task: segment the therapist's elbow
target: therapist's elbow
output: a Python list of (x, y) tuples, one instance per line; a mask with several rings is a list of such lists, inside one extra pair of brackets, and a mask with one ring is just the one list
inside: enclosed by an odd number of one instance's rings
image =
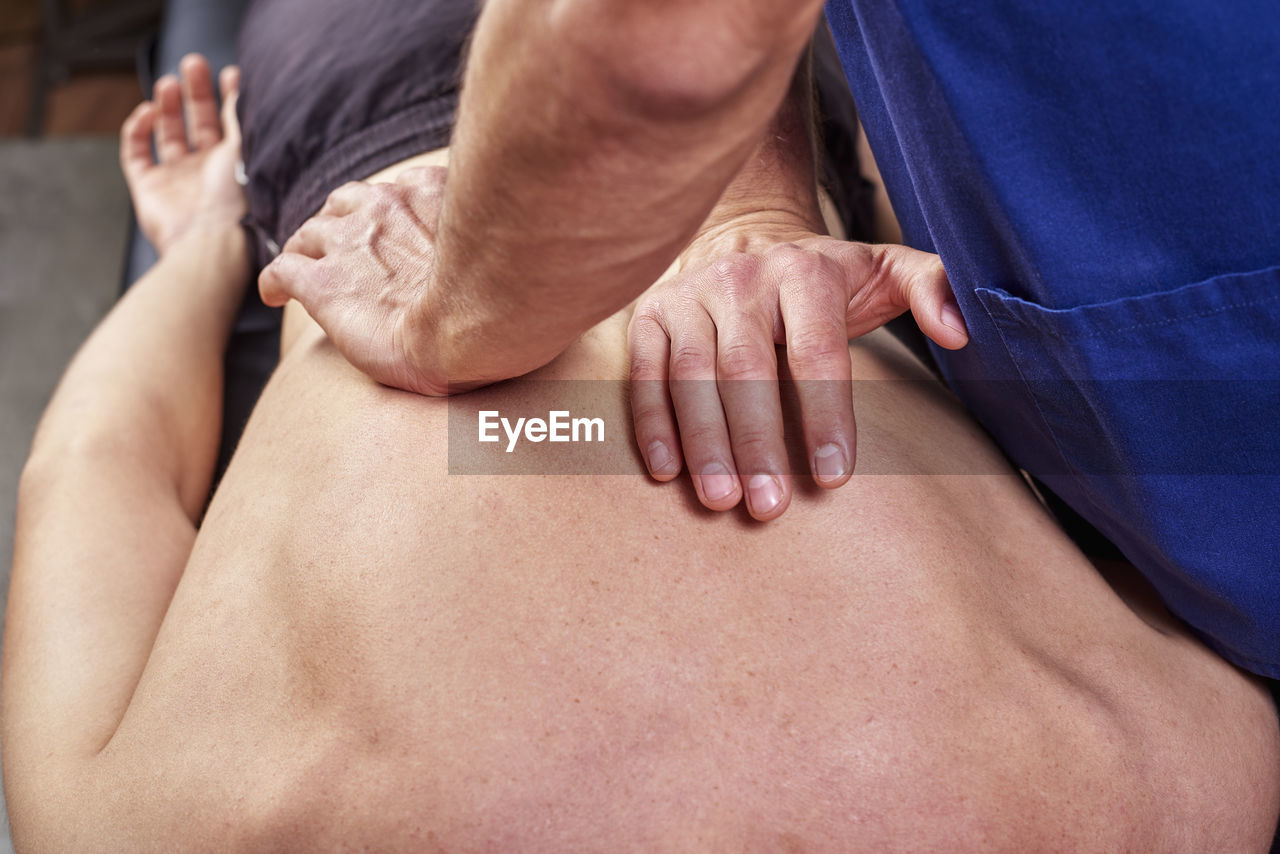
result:
[[(789, 80), (796, 60), (811, 36), (823, 5), (812, 0), (639, 0), (564, 0), (555, 4), (550, 27), (555, 42), (579, 58), (597, 91), (646, 118), (667, 119), (698, 118), (738, 106), (744, 97), (774, 97)], [(772, 76), (774, 86), (761, 85), (763, 78)]]

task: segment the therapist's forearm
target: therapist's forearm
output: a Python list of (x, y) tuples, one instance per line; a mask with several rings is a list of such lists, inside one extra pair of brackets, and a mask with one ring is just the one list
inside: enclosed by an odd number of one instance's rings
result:
[(454, 383), (475, 383), (518, 375), (548, 362), (589, 326), (622, 307), (657, 278), (693, 236), (760, 141), (783, 101), (821, 5), (757, 0), (696, 4), (641, 2), (541, 2), (489, 0), (472, 46), (439, 227), (434, 285), (414, 325)]
[(715, 206), (701, 224), (691, 244), (681, 254), (676, 273), (688, 262), (758, 249), (783, 240), (826, 233), (816, 180), (821, 158), (815, 139), (814, 90), (811, 65), (811, 51), (805, 52), (787, 96), (756, 147), (722, 193)]

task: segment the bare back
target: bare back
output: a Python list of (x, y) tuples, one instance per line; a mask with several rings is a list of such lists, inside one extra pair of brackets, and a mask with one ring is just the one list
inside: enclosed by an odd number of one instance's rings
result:
[[(379, 850), (911, 850), (972, 845), (988, 850), (1028, 850), (1032, 840), (1073, 839), (1090, 849), (1195, 847), (1200, 836), (1172, 839), (1154, 817), (1190, 813), (1207, 839), (1237, 839), (1242, 831), (1197, 798), (1211, 784), (1262, 812), (1275, 807), (1276, 716), (1254, 684), (1169, 624), (1140, 620), (1056, 527), (1018, 476), (863, 475), (836, 492), (801, 491), (786, 517), (768, 524), (698, 510), (687, 482), (661, 487), (636, 470), (627, 476), (452, 476), (447, 473), (447, 403), (381, 388), (347, 365), (324, 339), (308, 332), (285, 358), (263, 397), (206, 518), (135, 698), (104, 756), (153, 786), (130, 801), (176, 835), (196, 820), (230, 845), (336, 849), (375, 839)], [(998, 453), (941, 388), (922, 383), (894, 394), (878, 386), (858, 399), (860, 467), (938, 471), (949, 456), (1001, 471)], [(608, 320), (541, 374), (545, 378), (623, 379), (625, 317)], [(856, 378), (926, 378), (897, 342), (877, 333), (851, 348)], [(627, 422), (624, 400), (605, 419)], [(1230, 774), (1215, 756), (1239, 756)]]

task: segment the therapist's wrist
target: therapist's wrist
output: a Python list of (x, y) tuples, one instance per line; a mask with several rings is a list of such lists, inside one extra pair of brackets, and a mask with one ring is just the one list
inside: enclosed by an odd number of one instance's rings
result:
[(462, 276), (450, 276), (438, 267), (432, 274), (421, 296), (403, 316), (397, 333), (404, 355), (404, 363), (412, 372), (402, 387), (430, 396), (444, 396), (464, 392), (523, 374), (540, 365), (528, 363), (528, 346), (509, 330), (512, 313), (499, 297), (487, 298), (481, 283)]
[(760, 252), (780, 243), (794, 242), (828, 233), (816, 204), (812, 210), (791, 203), (773, 204), (766, 201), (756, 201), (728, 208), (723, 205), (712, 214), (677, 260), (674, 270), (677, 274), (694, 265), (731, 254)]

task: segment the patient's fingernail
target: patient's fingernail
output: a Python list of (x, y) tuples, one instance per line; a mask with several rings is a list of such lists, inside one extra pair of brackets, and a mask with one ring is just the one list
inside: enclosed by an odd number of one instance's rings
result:
[(655, 440), (647, 449), (646, 456), (651, 474), (672, 474), (675, 460), (663, 442)]
[(733, 477), (724, 466), (719, 463), (712, 463), (703, 468), (701, 475), (702, 490), (705, 497), (711, 501), (719, 501), (732, 495), (735, 489), (735, 482)]
[(781, 486), (775, 478), (769, 475), (758, 474), (751, 477), (748, 484), (751, 508), (756, 514), (767, 514), (777, 507), (782, 499), (782, 493)]
[(837, 444), (829, 443), (818, 448), (814, 455), (813, 469), (816, 479), (821, 483), (832, 482), (841, 478), (847, 473), (848, 462), (843, 450)]
[(951, 301), (948, 301), (943, 304), (941, 311), (941, 317), (943, 324), (963, 334), (967, 334), (965, 322), (957, 304)]

